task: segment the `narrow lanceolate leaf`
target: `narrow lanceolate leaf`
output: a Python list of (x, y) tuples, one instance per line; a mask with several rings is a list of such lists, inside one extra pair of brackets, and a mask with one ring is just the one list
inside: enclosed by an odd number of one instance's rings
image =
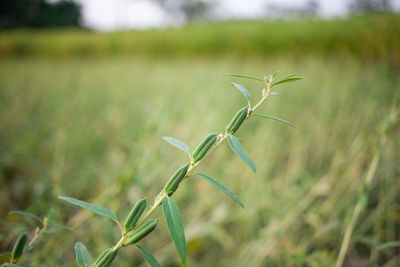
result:
[(89, 267), (91, 263), (91, 259), (88, 251), (86, 247), (83, 243), (79, 242), (77, 242), (74, 247), (76, 255), (76, 259), (78, 263), (81, 267)]
[(278, 71), (274, 72), (271, 76), (270, 74), (269, 81), (269, 82), (273, 83), (276, 78), (276, 77), (278, 73)]
[(35, 219), (39, 221), (40, 222), (42, 222), (42, 220), (37, 216), (31, 213), (23, 211), (15, 210), (16, 211), (12, 211), (8, 214), (19, 215), (30, 217)]
[(236, 195), (228, 189), (219, 183), (217, 181), (206, 175), (201, 173), (197, 173), (197, 174), (208, 181), (216, 187), (221, 190), (233, 199), (238, 202), (241, 207), (244, 208), (244, 206), (242, 202), (237, 195)]
[(65, 225), (59, 224), (53, 224), (49, 226), (50, 229), (55, 231), (60, 230), (67, 230), (72, 232), (73, 231), (75, 230), (71, 227)]
[(251, 96), (247, 89), (243, 86), (237, 83), (232, 82), (232, 85), (236, 87), (244, 96), (248, 101), (249, 103), (251, 100)]
[(99, 215), (106, 217), (115, 221), (118, 221), (118, 219), (116, 215), (110, 210), (103, 207), (100, 207), (89, 203), (84, 201), (79, 200), (74, 198), (62, 196), (57, 197), (72, 204), (88, 210), (93, 212)]
[(265, 81), (262, 79), (255, 77), (243, 75), (237, 74), (223, 74), (226, 76), (230, 76), (234, 77), (245, 78), (254, 80), (259, 81), (264, 83)]
[(179, 140), (175, 138), (167, 136), (164, 136), (163, 139), (168, 142), (168, 143), (185, 152), (190, 155), (190, 153), (188, 145), (182, 141)]
[(167, 197), (162, 204), (163, 211), (171, 238), (174, 244), (179, 256), (181, 260), (182, 265), (185, 265), (186, 259), (186, 244), (184, 231), (183, 227), (180, 213), (178, 208), (176, 204), (171, 197)]
[(383, 244), (379, 244), (381, 245), (377, 246), (377, 251), (383, 250), (389, 248), (397, 247), (400, 246), (400, 241), (391, 241)]
[(138, 245), (135, 246), (138, 248), (142, 255), (145, 259), (151, 266), (152, 267), (161, 267), (160, 263), (157, 260), (151, 253), (151, 252), (144, 248)]
[(228, 142), (232, 150), (255, 172), (256, 172), (256, 168), (254, 164), (250, 158), (244, 150), (239, 141), (236, 137), (231, 134), (229, 134), (228, 137)]
[(290, 75), (283, 78), (273, 83), (272, 82), (271, 88), (277, 85), (282, 84), (288, 82), (292, 82), (304, 79), (304, 76), (296, 74), (292, 74), (294, 75)]
[(266, 118), (269, 119), (276, 120), (289, 125), (297, 129), (296, 125), (288, 121), (275, 117), (259, 114), (253, 114), (253, 116)]

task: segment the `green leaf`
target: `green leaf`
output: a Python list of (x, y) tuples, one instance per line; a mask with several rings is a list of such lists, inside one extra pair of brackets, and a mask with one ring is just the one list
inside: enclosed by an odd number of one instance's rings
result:
[(254, 80), (263, 82), (264, 83), (266, 82), (262, 79), (250, 76), (243, 75), (237, 74), (224, 74), (224, 76), (230, 76), (234, 77), (245, 78)]
[(24, 249), (24, 253), (26, 253), (30, 252), (33, 248), (33, 247), (34, 246), (27, 244)]
[(39, 221), (40, 222), (42, 222), (42, 220), (37, 216), (31, 213), (24, 211), (14, 210), (16, 211), (12, 211), (8, 214), (20, 215), (30, 217), (35, 219)]
[(55, 220), (55, 214), (54, 209), (55, 208), (51, 207), (48, 212), (46, 216), (48, 223), (52, 224), (51, 223)]
[(244, 208), (244, 206), (242, 202), (237, 195), (236, 195), (228, 189), (219, 183), (217, 181), (206, 175), (201, 173), (197, 173), (197, 174), (208, 181), (216, 187), (221, 190), (233, 199), (239, 203), (242, 208)]
[(278, 73), (278, 71), (275, 72), (271, 75), (269, 77), (269, 83), (270, 81), (272, 84), (275, 79)]
[(288, 121), (275, 117), (259, 114), (251, 114), (257, 117), (261, 117), (270, 119), (279, 121), (289, 125), (297, 129), (296, 125)]
[(188, 145), (182, 141), (179, 140), (175, 138), (167, 136), (164, 136), (163, 139), (173, 146), (174, 146), (179, 149), (185, 152), (190, 155), (190, 153)]
[(383, 244), (378, 245), (377, 248), (378, 251), (383, 250), (389, 248), (396, 247), (400, 246), (400, 241), (389, 241), (391, 242), (387, 242)]
[(233, 84), (244, 96), (248, 101), (249, 103), (251, 100), (251, 96), (247, 89), (241, 85), (237, 83), (232, 82), (232, 86)]
[(228, 137), (228, 142), (231, 148), (239, 157), (240, 158), (255, 172), (256, 172), (256, 168), (254, 164), (247, 154), (244, 150), (239, 141), (236, 137), (231, 134), (229, 134)]
[(151, 252), (144, 248), (138, 245), (135, 246), (138, 248), (142, 255), (145, 259), (151, 266), (152, 267), (161, 267), (160, 263), (157, 260), (151, 253)]
[(83, 243), (79, 242), (77, 242), (74, 247), (75, 248), (76, 258), (76, 259), (78, 263), (81, 267), (90, 267), (91, 261), (91, 259), (88, 251), (86, 247)]
[(304, 76), (296, 74), (292, 74), (294, 75), (290, 75), (283, 78), (273, 83), (272, 82), (271, 88), (277, 85), (282, 84), (288, 82), (293, 82), (295, 81), (304, 79)]
[(82, 208), (86, 209), (95, 213), (102, 216), (109, 218), (114, 221), (117, 222), (118, 222), (118, 218), (117, 217), (111, 210), (101, 207), (94, 205), (84, 201), (79, 200), (74, 198), (62, 196), (59, 196), (58, 198), (68, 202), (71, 204), (76, 205)]
[(58, 224), (53, 224), (49, 226), (50, 229), (59, 230), (67, 230), (72, 232), (74, 231), (72, 227), (66, 225)]
[(167, 225), (169, 232), (176, 249), (181, 260), (182, 265), (184, 266), (186, 261), (186, 244), (184, 231), (180, 214), (179, 210), (176, 204), (172, 198), (168, 197), (162, 202), (162, 206)]

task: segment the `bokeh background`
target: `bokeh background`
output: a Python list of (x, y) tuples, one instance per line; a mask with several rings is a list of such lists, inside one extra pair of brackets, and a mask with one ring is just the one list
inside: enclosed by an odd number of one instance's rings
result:
[[(272, 96), (261, 108), (262, 113), (297, 123), (298, 131), (274, 121), (252, 118), (238, 132), (244, 147), (257, 166), (257, 174), (253, 172), (224, 144), (198, 168), (235, 192), (246, 205), (244, 210), (225, 195), (197, 176), (185, 181), (174, 196), (182, 214), (188, 246), (188, 266), (333, 266), (338, 260), (340, 249), (344, 250), (344, 266), (399, 266), (400, 262), (400, 117), (400, 29), (399, 0), (286, 1), (160, 0), (149, 1), (111, 0), (48, 1), (40, 0), (1, 0), (0, 7), (0, 254), (9, 251), (20, 233), (29, 231), (31, 239), (39, 222), (29, 217), (9, 214), (14, 210), (22, 210), (51, 219), (50, 227), (22, 262), (36, 266), (76, 266), (73, 248), (76, 241), (85, 242), (93, 258), (120, 239), (118, 228), (109, 220), (60, 202), (56, 196), (67, 195), (111, 209), (123, 220), (138, 198), (146, 197), (151, 201), (177, 167), (185, 163), (186, 155), (165, 143), (160, 137), (167, 135), (184, 140), (193, 149), (207, 133), (223, 131), (235, 112), (247, 103), (231, 85), (232, 81), (242, 83), (257, 99), (263, 86), (259, 82), (223, 76), (224, 73), (238, 73), (261, 77), (279, 70), (279, 77), (294, 73), (302, 73), (307, 80), (279, 86), (280, 96)], [(162, 218), (159, 228), (140, 243), (152, 252), (164, 266), (179, 266), (178, 258)], [(122, 250), (113, 266), (147, 266), (140, 254), (133, 246)], [(153, 217), (164, 217), (159, 209)]]

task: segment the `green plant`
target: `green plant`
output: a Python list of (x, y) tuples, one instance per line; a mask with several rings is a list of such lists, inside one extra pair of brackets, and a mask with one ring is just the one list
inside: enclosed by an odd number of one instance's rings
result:
[(28, 234), (26, 233), (20, 234), (14, 244), (11, 252), (7, 253), (1, 255), (6, 262), (3, 263), (3, 259), (2, 260), (2, 266), (12, 267), (23, 266), (28, 266), (16, 264), (21, 261), (21, 257), (25, 254), (29, 253), (34, 247), (38, 242), (45, 232), (50, 233), (55, 231), (64, 229), (69, 230), (73, 230), (69, 227), (61, 224), (57, 224), (55, 218), (54, 211), (51, 207), (46, 216), (42, 218), (29, 212), (17, 210), (10, 212), (10, 215), (18, 215), (30, 218), (40, 223), (40, 225), (36, 227), (32, 238), (28, 241)]
[[(242, 108), (236, 113), (231, 121), (227, 126), (225, 131), (218, 134), (214, 133), (207, 135), (196, 148), (193, 153), (190, 153), (189, 147), (183, 142), (172, 137), (163, 137), (167, 142), (188, 154), (190, 162), (177, 169), (160, 192), (155, 198), (154, 202), (150, 209), (142, 216), (146, 206), (146, 199), (139, 200), (128, 215), (124, 223), (123, 228), (117, 217), (111, 210), (101, 207), (73, 198), (63, 196), (59, 198), (72, 204), (76, 205), (113, 220), (119, 227), (121, 231), (121, 239), (112, 247), (107, 249), (92, 263), (88, 250), (83, 244), (79, 242), (75, 244), (76, 257), (78, 264), (82, 267), (102, 267), (109, 266), (111, 262), (115, 259), (119, 249), (129, 245), (134, 245), (154, 230), (157, 226), (158, 220), (147, 220), (161, 204), (170, 235), (180, 258), (182, 265), (186, 264), (186, 242), (180, 213), (175, 201), (171, 198), (179, 186), (182, 181), (190, 177), (195, 168), (222, 143), (227, 140), (232, 150), (255, 172), (256, 168), (254, 164), (243, 148), (235, 134), (245, 120), (253, 116), (267, 118), (279, 121), (295, 127), (295, 125), (291, 123), (281, 119), (260, 114), (253, 113), (270, 95), (275, 95), (279, 94), (270, 90), (280, 84), (299, 80), (304, 78), (300, 75), (290, 75), (276, 81), (277, 71), (274, 74), (264, 77), (264, 79), (236, 74), (225, 74), (228, 76), (251, 79), (264, 83), (265, 87), (262, 91), (261, 99), (253, 106), (251, 104), (251, 95), (245, 87), (237, 83), (232, 83), (244, 96), (248, 102), (247, 106)], [(243, 203), (235, 194), (212, 178), (202, 173), (196, 173), (195, 175), (202, 177), (221, 190), (244, 207)], [(136, 245), (143, 256), (152, 266), (161, 266), (152, 254), (142, 247)]]

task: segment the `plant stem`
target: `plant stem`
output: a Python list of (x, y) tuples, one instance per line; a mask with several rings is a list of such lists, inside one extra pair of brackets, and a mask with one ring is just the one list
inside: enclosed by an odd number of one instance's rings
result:
[(125, 240), (125, 236), (122, 236), (120, 240), (118, 242), (113, 248), (116, 249), (118, 249), (124, 246), (124, 243), (123, 243)]
[(147, 213), (141, 218), (137, 224), (137, 226), (140, 226), (145, 220), (146, 219), (151, 215), (162, 202), (167, 196), (167, 194), (165, 192), (161, 191), (158, 196), (161, 196), (153, 205)]
[[(163, 188), (161, 191), (155, 198), (154, 204), (152, 206), (142, 218), (138, 222), (136, 227), (137, 227), (144, 223), (145, 220), (154, 213), (154, 212), (168, 196)], [(225, 132), (225, 134), (220, 133), (218, 136), (218, 139), (213, 148), (205, 155), (203, 159), (193, 164), (191, 163), (186, 174), (184, 179), (188, 178), (193, 170), (204, 160), (213, 152), (214, 152), (219, 145), (227, 139), (228, 133)], [(267, 82), (267, 89), (264, 89), (262, 98), (260, 100), (253, 108), (249, 107), (250, 112), (254, 110), (266, 100), (270, 92), (271, 83)], [(122, 237), (119, 241), (113, 248), (118, 248), (122, 247), (125, 239), (124, 232)], [(250, 117), (251, 113), (247, 116)], [(190, 156), (191, 159), (191, 155)]]
[(262, 97), (260, 101), (252, 108), (253, 111), (266, 100), (269, 95), (271, 91), (271, 83), (267, 82), (267, 90), (265, 90), (265, 92)]
[(43, 227), (40, 229), (38, 226), (36, 229), (35, 234), (31, 241), (27, 244), (30, 246), (34, 246), (33, 245), (37, 240), (39, 240), (39, 239), (45, 230), (47, 229), (48, 225), (47, 218), (45, 217), (43, 221)]
[[(152, 207), (150, 209), (140, 220), (137, 225), (138, 226), (142, 224), (157, 208), (163, 201), (167, 196), (167, 195), (163, 190), (157, 195), (161, 197), (160, 198), (156, 200)], [(227, 134), (224, 134), (216, 143), (213, 149), (208, 153), (207, 153), (205, 157), (196, 163), (190, 166), (187, 172), (185, 179), (188, 178), (190, 173), (205, 159), (216, 149), (218, 145), (219, 145), (227, 138)]]

